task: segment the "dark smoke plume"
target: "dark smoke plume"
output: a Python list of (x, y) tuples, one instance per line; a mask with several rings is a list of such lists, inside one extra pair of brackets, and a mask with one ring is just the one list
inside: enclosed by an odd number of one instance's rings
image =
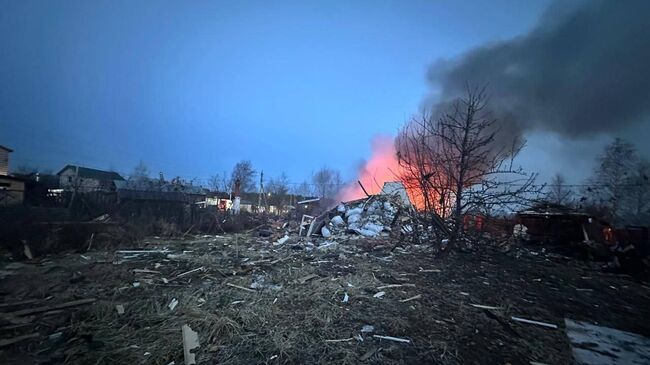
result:
[(495, 116), (514, 130), (543, 130), (556, 132), (568, 137), (582, 137), (600, 133), (614, 132), (626, 126), (650, 122), (650, 0), (614, 0), (608, 1), (590, 0), (570, 5), (565, 1), (556, 2), (548, 8), (537, 26), (529, 33), (521, 37), (475, 49), (456, 60), (439, 62), (430, 69), (429, 79), (439, 93), (436, 97), (437, 101), (449, 100), (464, 93), (468, 82), (474, 85), (487, 85)]

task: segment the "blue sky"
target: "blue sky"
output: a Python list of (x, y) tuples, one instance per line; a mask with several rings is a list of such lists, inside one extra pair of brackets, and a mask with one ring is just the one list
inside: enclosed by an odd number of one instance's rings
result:
[[(376, 134), (394, 134), (401, 124), (416, 111), (430, 90), (426, 80), (427, 67), (441, 58), (453, 58), (474, 47), (524, 34), (534, 25), (549, 1), (314, 1), (271, 2), (265, 1), (0, 1), (0, 144), (13, 148), (12, 166), (29, 165), (56, 170), (68, 162), (129, 173), (140, 159), (154, 172), (205, 180), (211, 175), (229, 170), (238, 160), (248, 159), (268, 177), (286, 172), (292, 181), (299, 182), (324, 165), (340, 169), (346, 178), (352, 178), (359, 163), (370, 154), (370, 140)], [(541, 165), (531, 152), (522, 158), (527, 167)]]

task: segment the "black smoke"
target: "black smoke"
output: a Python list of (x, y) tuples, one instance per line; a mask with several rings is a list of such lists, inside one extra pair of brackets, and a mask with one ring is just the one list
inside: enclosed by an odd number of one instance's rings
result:
[(557, 2), (548, 8), (538, 24), (530, 33), (508, 41), (491, 44), (472, 50), (456, 60), (441, 61), (430, 68), (429, 78), (437, 94), (435, 98), (438, 102), (452, 99), (462, 94), (468, 85), (487, 85), (491, 105), (497, 117), (512, 128), (525, 131), (540, 130), (556, 132), (567, 137), (585, 137), (601, 133), (612, 133), (624, 127), (645, 123), (650, 126), (650, 0), (613, 0), (609, 1), (589, 0), (569, 5), (566, 1)]

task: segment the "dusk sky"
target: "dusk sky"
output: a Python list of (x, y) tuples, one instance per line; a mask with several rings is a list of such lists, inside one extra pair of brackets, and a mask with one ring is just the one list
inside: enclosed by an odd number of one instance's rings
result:
[[(56, 171), (68, 163), (128, 173), (141, 159), (155, 175), (160, 170), (168, 177), (179, 175), (205, 182), (212, 175), (230, 170), (237, 161), (250, 158), (255, 168), (272, 177), (286, 171), (293, 183), (308, 179), (312, 172), (325, 165), (340, 169), (346, 179), (352, 179), (359, 164), (370, 155), (371, 139), (377, 135), (395, 135), (399, 127), (422, 106), (423, 100), (432, 92), (427, 77), (429, 67), (441, 59), (453, 59), (474, 48), (527, 34), (538, 22), (550, 2), (540, 0), (518, 1), (305, 1), (277, 2), (259, 1), (0, 1), (0, 144), (13, 148), (12, 167), (27, 165)], [(612, 136), (599, 133), (568, 142), (549, 131), (529, 133), (529, 145), (519, 160), (527, 170), (542, 172), (543, 179), (562, 170), (572, 182), (579, 182), (589, 171), (594, 155)], [(571, 158), (560, 161), (557, 156), (568, 151), (583, 151), (584, 156), (571, 152)], [(570, 167), (579, 157), (581, 165)]]

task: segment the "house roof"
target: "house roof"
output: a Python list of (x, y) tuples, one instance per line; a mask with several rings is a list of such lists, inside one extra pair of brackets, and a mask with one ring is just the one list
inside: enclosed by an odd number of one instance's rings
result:
[(8, 152), (13, 152), (13, 150), (5, 146), (1, 145), (0, 144), (0, 149), (6, 150)]
[(64, 171), (70, 168), (74, 169), (78, 168), (78, 176), (84, 178), (91, 178), (99, 180), (125, 180), (122, 176), (115, 172), (101, 170), (84, 167), (73, 165), (67, 165), (56, 174), (61, 175)]

